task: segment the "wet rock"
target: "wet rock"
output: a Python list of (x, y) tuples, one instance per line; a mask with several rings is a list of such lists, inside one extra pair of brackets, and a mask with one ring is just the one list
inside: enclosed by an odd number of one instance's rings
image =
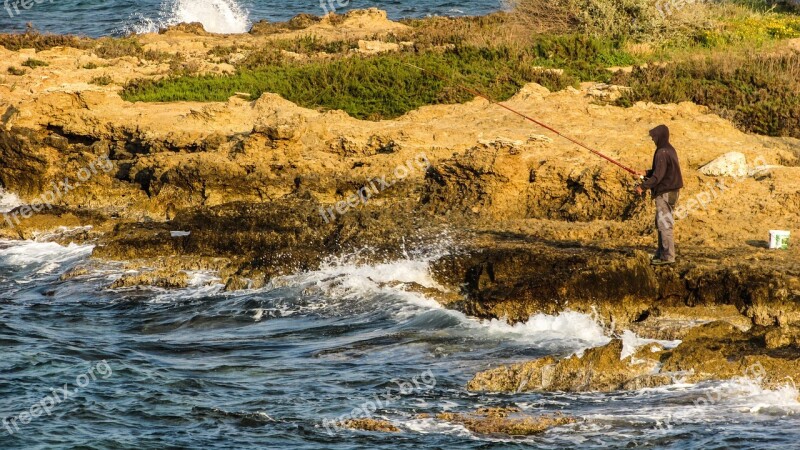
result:
[(351, 419), (344, 421), (341, 425), (344, 427), (356, 430), (366, 431), (387, 432), (400, 432), (401, 430), (389, 421), (381, 419), (361, 418), (363, 419)]
[(151, 271), (132, 274), (125, 274), (121, 277), (113, 282), (108, 288), (115, 289), (140, 286), (149, 286), (167, 289), (186, 288), (189, 284), (189, 277), (187, 273), (183, 272), (173, 272), (169, 270), (162, 269), (162, 270)]
[(60, 276), (59, 279), (61, 281), (65, 281), (82, 276), (86, 275), (90, 272), (88, 268), (84, 266), (80, 265), (69, 270), (65, 273)]
[[(788, 260), (779, 264), (782, 270), (776, 273), (774, 261), (751, 261), (746, 265), (741, 265), (741, 256), (748, 252), (735, 253), (728, 259), (697, 257), (681, 260), (670, 268), (652, 268), (645, 252), (555, 244), (512, 236), (479, 236), (467, 241), (457, 254), (446, 255), (432, 263), (432, 274), (442, 285), (459, 286), (464, 297), (448, 306), (480, 318), (503, 318), (513, 323), (525, 321), (535, 313), (557, 314), (568, 309), (592, 315), (619, 330), (632, 327), (652, 338), (678, 338), (693, 327), (711, 321), (725, 320), (745, 329), (752, 325), (786, 325), (800, 323), (800, 298), (791, 287), (800, 267)], [(658, 323), (663, 314), (664, 324), (671, 323), (667, 329), (659, 330)], [(695, 314), (691, 308), (700, 306)]]
[(695, 383), (712, 380), (726, 380), (739, 377), (754, 379), (766, 387), (775, 387), (800, 376), (800, 356), (795, 338), (786, 340), (779, 330), (757, 327), (745, 333), (727, 322), (716, 322), (694, 328), (685, 337), (683, 343), (668, 351), (648, 343), (632, 355), (622, 359), (622, 342), (616, 338), (604, 346), (587, 350), (582, 357), (574, 356), (558, 360), (552, 357), (542, 358), (528, 362), (502, 366), (479, 373), (468, 383), (467, 389), (477, 391), (515, 392), (536, 391), (568, 391), (572, 392), (629, 390), (666, 385), (679, 382)]
[(476, 375), (467, 385), (468, 390), (479, 391), (514, 392), (539, 391), (568, 391), (572, 392), (595, 391), (611, 391), (623, 389), (627, 386), (656, 386), (670, 383), (669, 377), (653, 377), (653, 372), (658, 365), (660, 352), (644, 352), (632, 357), (622, 358), (623, 342), (617, 338), (607, 345), (587, 350), (582, 357), (574, 356), (559, 360), (549, 356), (529, 362), (499, 367)]
[(448, 413), (441, 413), (436, 416), (438, 420), (461, 424), (474, 433), (488, 435), (500, 435), (523, 436), (538, 434), (551, 428), (577, 422), (575, 418), (558, 415), (533, 417), (521, 414), (519, 408), (482, 408), (470, 414)]

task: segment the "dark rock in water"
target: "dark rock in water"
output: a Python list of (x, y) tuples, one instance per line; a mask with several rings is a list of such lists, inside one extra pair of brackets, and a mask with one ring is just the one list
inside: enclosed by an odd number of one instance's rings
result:
[(389, 432), (400, 432), (401, 430), (396, 426), (387, 420), (366, 418), (360, 419), (350, 419), (343, 422), (342, 425), (346, 428), (357, 430), (366, 431)]
[(534, 417), (522, 414), (518, 408), (513, 407), (509, 408), (481, 408), (470, 414), (448, 413), (440, 413), (435, 417), (440, 420), (461, 424), (474, 433), (486, 435), (501, 435), (524, 436), (542, 433), (551, 428), (577, 422), (575, 418), (558, 415)]

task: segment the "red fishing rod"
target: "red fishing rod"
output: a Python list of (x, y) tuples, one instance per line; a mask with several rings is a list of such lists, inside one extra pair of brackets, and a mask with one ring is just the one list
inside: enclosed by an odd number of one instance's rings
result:
[(476, 90), (464, 85), (453, 82), (433, 72), (406, 62), (401, 63), (417, 69), (447, 83), (451, 83), (475, 96), (480, 97), (488, 101), (492, 104), (499, 106), (533, 123), (540, 126), (573, 143), (608, 161), (635, 176), (641, 179), (641, 174), (632, 169), (604, 154), (573, 138), (564, 134), (550, 126), (536, 119), (522, 113), (502, 103), (496, 101)]

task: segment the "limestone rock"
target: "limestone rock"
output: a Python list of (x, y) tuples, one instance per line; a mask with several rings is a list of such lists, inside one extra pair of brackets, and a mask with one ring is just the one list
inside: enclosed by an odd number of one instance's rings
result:
[(399, 50), (400, 45), (396, 43), (377, 41), (358, 40), (358, 52), (360, 53), (369, 55)]
[(709, 176), (744, 177), (748, 175), (748, 170), (747, 159), (745, 155), (739, 152), (729, 152), (713, 160), (699, 169), (702, 174)]

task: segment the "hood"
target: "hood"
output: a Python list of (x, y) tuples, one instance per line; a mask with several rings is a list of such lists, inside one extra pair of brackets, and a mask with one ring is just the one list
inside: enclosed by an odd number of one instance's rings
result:
[(669, 128), (665, 125), (659, 125), (648, 132), (655, 142), (657, 148), (667, 148), (671, 147), (669, 140)]

